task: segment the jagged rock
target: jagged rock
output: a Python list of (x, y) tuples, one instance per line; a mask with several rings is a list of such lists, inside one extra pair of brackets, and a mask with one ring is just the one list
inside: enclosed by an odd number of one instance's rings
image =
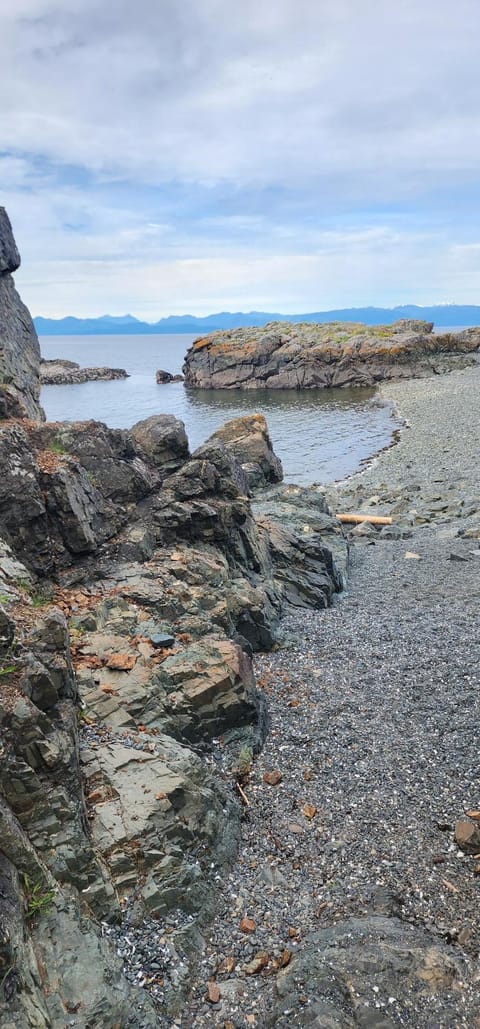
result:
[(40, 377), (42, 385), (52, 384), (56, 385), (77, 384), (92, 381), (102, 380), (103, 381), (123, 379), (129, 377), (127, 372), (123, 369), (104, 367), (88, 367), (82, 368), (75, 362), (60, 359), (48, 360), (42, 359), (40, 365)]
[(4, 651), (9, 649), (13, 641), (15, 632), (15, 625), (13, 621), (9, 616), (7, 612), (0, 603), (0, 651)]
[(164, 415), (152, 416), (137, 423), (131, 428), (131, 433), (138, 447), (156, 467), (159, 467), (166, 471), (173, 471), (181, 465), (189, 456), (189, 446), (184, 424), (172, 415)]
[(471, 356), (480, 348), (480, 329), (468, 329), (458, 333), (438, 335), (432, 332), (433, 324), (425, 322), (402, 320), (388, 326), (368, 326), (353, 323), (293, 324), (286, 322), (269, 323), (262, 328), (245, 328), (215, 332), (196, 340), (188, 351), (183, 368), (186, 385), (203, 388), (250, 389), (292, 389), (370, 386), (383, 379), (426, 374), (447, 369), (457, 358), (462, 367), (474, 360)]
[[(143, 494), (148, 488), (146, 481), (148, 477), (132, 446), (131, 468), (126, 460), (113, 473), (114, 449), (102, 458), (101, 447), (102, 437), (108, 434), (106, 427), (99, 425), (100, 451), (96, 474), (102, 474), (103, 494), (97, 487), (97, 481), (90, 471), (68, 453), (60, 431), (55, 427), (11, 424), (2, 427), (0, 422), (0, 523), (5, 537), (26, 566), (43, 575), (51, 574), (56, 568), (72, 563), (72, 554), (93, 553), (104, 540), (115, 534), (127, 520), (127, 512), (117, 501), (119, 494), (122, 500), (131, 488), (133, 496)], [(85, 436), (85, 424), (81, 423), (77, 446), (80, 451)], [(75, 427), (65, 429), (65, 440), (68, 444)]]
[(25, 417), (36, 419), (44, 419), (44, 414), (39, 402), (40, 388), (39, 366), (40, 360), (40, 350), (38, 340), (29, 311), (20, 300), (10, 273), (16, 270), (20, 264), (20, 259), (13, 236), (11, 226), (4, 208), (0, 208), (0, 418)]
[(49, 912), (40, 918), (31, 933), (39, 968), (42, 972), (42, 992), (48, 1012), (48, 1021), (36, 1024), (53, 1028), (71, 1022), (79, 1029), (90, 1029), (94, 1026), (127, 1026), (131, 1029), (153, 1028), (157, 1023), (155, 1011), (148, 994), (130, 985), (124, 976), (121, 960), (108, 940), (100, 936), (82, 915), (79, 903), (60, 894), (54, 900)]
[(166, 694), (165, 703), (166, 727), (174, 735), (180, 734), (183, 738), (194, 741), (220, 734), (230, 728), (258, 722), (262, 724), (260, 696), (257, 692), (250, 659), (238, 645), (229, 640), (205, 639), (188, 646), (178, 654), (167, 658), (160, 667), (159, 684), (164, 687)]
[(265, 418), (260, 414), (253, 414), (240, 417), (227, 422), (211, 436), (209, 442), (220, 440), (239, 462), (246, 476), (249, 488), (253, 489), (282, 481), (283, 476), (282, 463), (274, 453)]
[(338, 520), (331, 515), (323, 492), (315, 487), (307, 489), (291, 485), (282, 485), (259, 495), (253, 506), (257, 525), (264, 532), (271, 557), (272, 578), (284, 605), (321, 607), (330, 605), (334, 593), (342, 590), (345, 586), (348, 557), (348, 546)]
[(59, 454), (66, 453), (74, 457), (86, 472), (91, 484), (107, 500), (117, 504), (131, 503), (140, 500), (154, 488), (159, 480), (157, 471), (146, 464), (139, 455), (132, 437), (128, 431), (109, 428), (103, 423), (90, 420), (83, 422), (69, 423), (59, 426), (44, 425), (34, 434), (39, 448), (50, 449)]
[(126, 896), (136, 889), (143, 910), (158, 916), (178, 905), (191, 912), (198, 911), (212, 885), (205, 868), (213, 861), (217, 868), (232, 855), (238, 833), (238, 819), (234, 813), (232, 801), (209, 787), (203, 764), (190, 750), (166, 736), (140, 733), (138, 737), (144, 747), (133, 749), (112, 740), (98, 750), (84, 749), (82, 756), (88, 802), (91, 806), (91, 826), (95, 844), (109, 868), (117, 890)]
[(0, 207), (0, 274), (15, 272), (20, 267), (21, 260), (13, 235), (11, 224), (6, 211), (3, 207)]

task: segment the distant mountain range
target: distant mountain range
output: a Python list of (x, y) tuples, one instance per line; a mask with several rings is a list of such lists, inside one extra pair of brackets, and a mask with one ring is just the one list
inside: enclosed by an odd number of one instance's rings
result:
[(457, 326), (480, 325), (480, 306), (448, 304), (425, 307), (414, 305), (404, 305), (393, 308), (366, 307), (341, 309), (303, 314), (286, 315), (275, 312), (222, 312), (203, 317), (180, 315), (165, 317), (154, 323), (148, 323), (137, 319), (129, 314), (117, 317), (108, 315), (83, 319), (70, 316), (59, 319), (50, 319), (39, 316), (33, 319), (38, 335), (115, 335), (195, 333), (199, 334), (219, 329), (227, 329), (247, 326), (262, 326), (271, 321), (307, 322), (352, 321), (370, 325), (389, 324), (401, 318), (414, 318), (434, 322), (436, 326)]

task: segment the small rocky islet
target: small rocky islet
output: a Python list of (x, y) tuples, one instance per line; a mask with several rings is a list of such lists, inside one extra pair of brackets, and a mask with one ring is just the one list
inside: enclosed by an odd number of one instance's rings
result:
[(128, 374), (125, 369), (111, 368), (105, 366), (95, 367), (82, 367), (76, 362), (64, 359), (42, 359), (40, 363), (40, 379), (42, 385), (62, 385), (79, 384), (91, 381), (107, 381), (127, 378)]
[[(286, 485), (262, 415), (234, 419), (191, 455), (183, 424), (170, 415), (154, 415), (123, 432), (96, 422), (46, 424), (40, 405), (40, 351), (30, 317), (11, 279), (20, 262), (7, 216), (0, 213), (0, 414), (0, 648), (0, 1024), (7, 1029), (205, 1026), (472, 1026), (478, 1021), (478, 749), (478, 586), (480, 523), (478, 368), (384, 386), (412, 427), (362, 475), (329, 492)], [(355, 507), (395, 516), (392, 527), (357, 527), (347, 536), (332, 511)], [(457, 453), (459, 436), (469, 426), (468, 440)]]
[(210, 389), (317, 389), (373, 386), (384, 380), (408, 378), (436, 374), (477, 363), (480, 344), (480, 328), (469, 328), (459, 332), (434, 334), (432, 323), (414, 320), (400, 320), (391, 325), (369, 326), (362, 324), (336, 322), (323, 324), (277, 322), (268, 324), (262, 328), (245, 328), (215, 332), (195, 340), (186, 355), (183, 369), (186, 386)]

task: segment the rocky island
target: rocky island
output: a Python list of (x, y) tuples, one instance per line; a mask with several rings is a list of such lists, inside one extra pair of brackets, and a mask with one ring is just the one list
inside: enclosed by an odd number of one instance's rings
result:
[(466, 329), (457, 333), (433, 334), (433, 324), (421, 321), (401, 320), (392, 325), (378, 326), (338, 322), (323, 324), (293, 324), (286, 322), (271, 323), (262, 328), (245, 328), (214, 332), (195, 341), (187, 352), (183, 369), (186, 386), (210, 389), (318, 389), (338, 387), (372, 386), (383, 380), (423, 376), (475, 363), (480, 346), (480, 328)]
[(46, 360), (42, 359), (40, 363), (40, 379), (42, 385), (63, 385), (84, 383), (90, 381), (104, 381), (128, 378), (128, 373), (123, 369), (104, 367), (82, 367), (77, 363), (69, 360), (59, 359)]
[[(171, 415), (153, 415), (124, 432), (95, 421), (46, 424), (39, 403), (39, 351), (35, 333), (10, 276), (20, 263), (7, 215), (0, 210), (0, 293), (2, 396), (0, 427), (0, 1021), (2, 1029), (196, 1029), (317, 1025), (334, 1029), (475, 1026), (478, 1013), (480, 799), (478, 795), (478, 589), (480, 522), (478, 367), (382, 387), (382, 395), (404, 412), (410, 428), (361, 475), (329, 492), (285, 485), (262, 414), (230, 421), (192, 454), (183, 424)], [(394, 518), (384, 529), (360, 524), (347, 538), (332, 512), (353, 508)]]

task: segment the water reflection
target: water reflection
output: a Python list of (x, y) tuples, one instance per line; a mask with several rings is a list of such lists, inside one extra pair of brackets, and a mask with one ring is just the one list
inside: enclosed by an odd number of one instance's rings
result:
[(41, 339), (42, 351), (45, 357), (63, 356), (87, 364), (101, 364), (126, 367), (131, 374), (129, 379), (68, 386), (46, 386), (42, 391), (42, 402), (50, 420), (77, 420), (92, 418), (106, 422), (109, 426), (128, 428), (137, 421), (157, 413), (170, 413), (184, 421), (193, 450), (228, 419), (257, 412), (265, 414), (275, 449), (282, 460), (286, 479), (302, 484), (314, 482), (325, 483), (344, 478), (356, 471), (361, 463), (390, 442), (396, 424), (389, 409), (378, 404), (372, 389), (304, 390), (261, 390), (243, 391), (186, 389), (181, 382), (158, 386), (155, 381), (155, 369), (162, 366), (176, 372), (190, 340), (188, 337), (134, 338), (111, 337), (107, 339), (63, 337), (55, 340)]

